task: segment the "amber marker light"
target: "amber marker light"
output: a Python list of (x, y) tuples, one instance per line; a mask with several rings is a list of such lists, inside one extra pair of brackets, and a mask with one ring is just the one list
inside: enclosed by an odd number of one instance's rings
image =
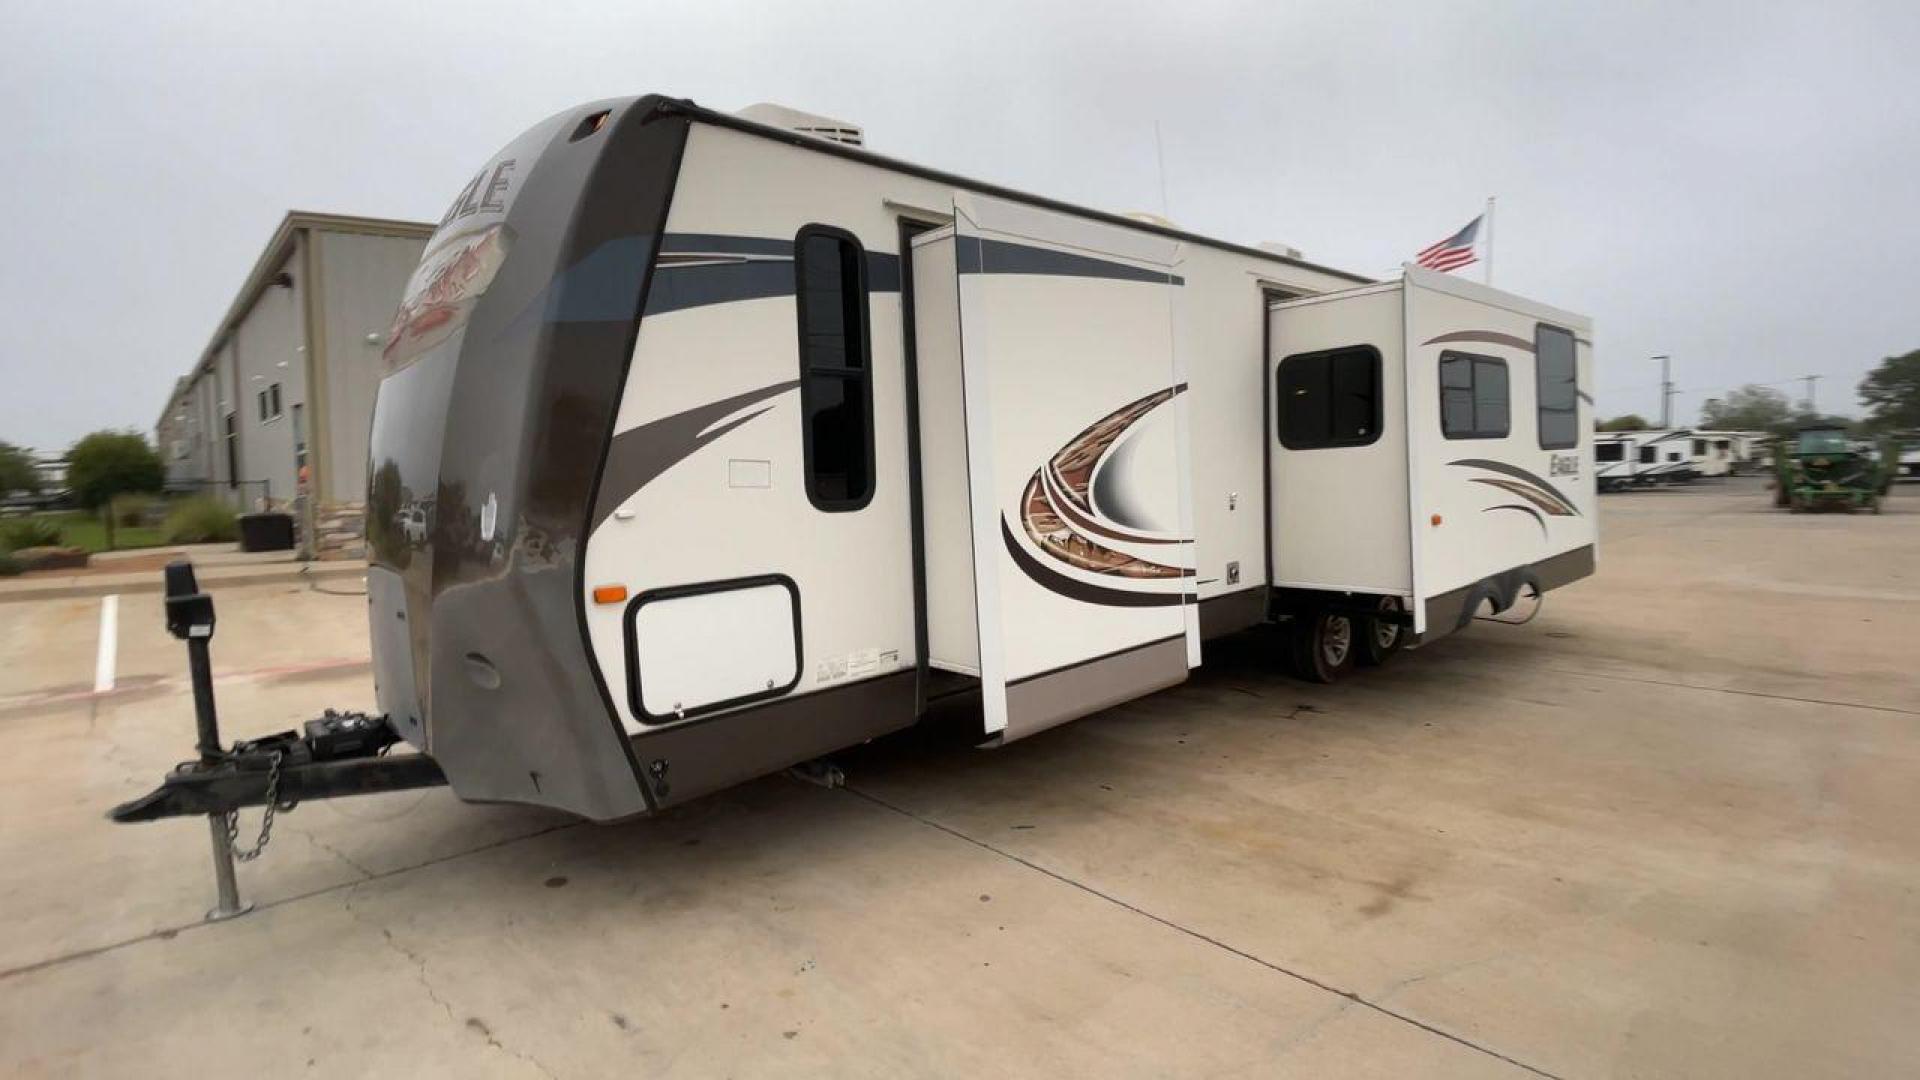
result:
[(1430, 521), (1432, 526), (1437, 527), (1441, 526), (1443, 523), (1442, 515), (1436, 513), (1431, 515)]
[(619, 603), (627, 599), (628, 591), (624, 585), (604, 585), (595, 587), (592, 592), (593, 599), (597, 604), (606, 605)]

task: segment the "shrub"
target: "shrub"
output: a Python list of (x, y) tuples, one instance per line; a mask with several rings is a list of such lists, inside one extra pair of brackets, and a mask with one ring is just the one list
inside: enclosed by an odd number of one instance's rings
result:
[(117, 525), (124, 527), (137, 527), (150, 524), (150, 518), (161, 505), (161, 500), (156, 497), (145, 494), (123, 494), (112, 499), (112, 511)]
[(59, 546), (62, 541), (62, 531), (55, 522), (39, 518), (23, 518), (0, 525), (0, 550), (11, 551), (35, 547)]
[(17, 561), (4, 551), (0, 551), (0, 577), (16, 576), (22, 572), (22, 568)]
[(164, 527), (164, 539), (170, 543), (203, 543), (236, 540), (238, 532), (235, 511), (227, 504), (212, 496), (201, 496), (182, 501), (167, 518)]

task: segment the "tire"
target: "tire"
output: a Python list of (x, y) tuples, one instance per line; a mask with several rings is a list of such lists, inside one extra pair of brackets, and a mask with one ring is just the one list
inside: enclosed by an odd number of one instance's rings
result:
[[(1360, 665), (1379, 666), (1403, 647), (1409, 630), (1402, 625), (1369, 617), (1358, 620), (1357, 656)], [(1378, 607), (1384, 611), (1401, 611), (1402, 604), (1398, 597), (1380, 597)]]
[(1308, 681), (1326, 684), (1335, 682), (1352, 668), (1357, 661), (1356, 620), (1342, 613), (1318, 612), (1300, 616), (1293, 620), (1290, 641), (1292, 665), (1297, 676)]

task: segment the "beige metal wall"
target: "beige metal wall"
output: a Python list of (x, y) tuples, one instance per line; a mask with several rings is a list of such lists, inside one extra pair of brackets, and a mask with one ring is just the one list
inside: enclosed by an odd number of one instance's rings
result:
[[(295, 495), (296, 473), (294, 458), (294, 406), (306, 402), (305, 377), (304, 291), (309, 285), (304, 279), (298, 247), (278, 271), (292, 275), (292, 287), (268, 285), (238, 323), (230, 343), (233, 358), (232, 385), (225, 398), (237, 415), (241, 457), (239, 481), (268, 481), (266, 492), (277, 502), (289, 500)], [(281, 388), (281, 415), (261, 419), (257, 394), (277, 383)], [(264, 494), (259, 484), (248, 484), (241, 494), (250, 506)]]
[(321, 408), (324, 502), (360, 502), (364, 499), (371, 412), (381, 373), (385, 335), (408, 278), (420, 260), (426, 239), (315, 230), (308, 234), (317, 245), (320, 291), (316, 298), (320, 327), (314, 341), (321, 351), (323, 371), (318, 377), (326, 389)]

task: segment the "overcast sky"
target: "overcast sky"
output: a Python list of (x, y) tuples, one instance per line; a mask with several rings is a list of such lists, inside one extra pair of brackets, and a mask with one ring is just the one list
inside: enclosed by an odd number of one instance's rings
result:
[(1379, 275), (1463, 224), (1496, 194), (1495, 284), (1597, 319), (1599, 412), (1658, 414), (1656, 352), (1674, 355), (1682, 423), (1705, 396), (1743, 382), (1777, 383), (1818, 372), (1820, 406), (1853, 412), (1858, 378), (1884, 355), (1920, 347), (1920, 74), (1920, 4), (1552, 4), (1087, 2), (1036, 15), (1040, 3), (736, 3), (430, 4), (30, 4), (0, 0), (0, 137), (7, 242), (0, 274), (0, 439), (52, 450), (100, 426), (152, 427), (173, 379), (190, 367), (287, 208), (431, 220), (492, 151), (543, 116), (598, 97), (660, 91), (728, 110), (764, 99), (859, 122), (875, 151), (1107, 210), (1163, 209), (1153, 131), (1163, 132), (1167, 212), (1184, 228), (1236, 241), (1282, 240), (1331, 265)]

